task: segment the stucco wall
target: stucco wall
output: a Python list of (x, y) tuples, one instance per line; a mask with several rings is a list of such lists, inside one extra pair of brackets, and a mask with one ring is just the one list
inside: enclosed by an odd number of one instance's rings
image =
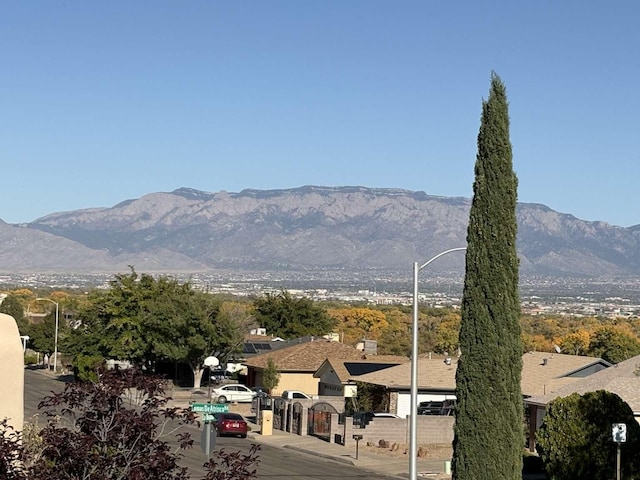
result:
[(8, 418), (10, 424), (17, 430), (22, 430), (23, 426), (24, 404), (24, 361), (23, 350), (19, 332), (14, 318), (8, 315), (0, 313), (0, 418)]
[(319, 379), (313, 377), (313, 374), (307, 373), (291, 373), (283, 372), (280, 376), (280, 380), (278, 386), (271, 392), (273, 396), (279, 396), (285, 390), (299, 390), (311, 396), (318, 396), (318, 385)]

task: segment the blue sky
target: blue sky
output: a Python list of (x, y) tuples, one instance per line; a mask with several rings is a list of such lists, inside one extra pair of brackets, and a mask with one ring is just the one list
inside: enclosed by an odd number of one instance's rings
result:
[(49, 213), (95, 207), (105, 207), (150, 193), (188, 187), (211, 192), (301, 187), (305, 185), (389, 187), (423, 191), (433, 195), (471, 197), (481, 102), (487, 96), (492, 69), (502, 77), (509, 94), (514, 167), (519, 178), (519, 202), (540, 203), (585, 220), (601, 220), (620, 226), (640, 225), (640, 61), (639, 3), (633, 0), (610, 2), (568, 0), (516, 1), (343, 0), (303, 1), (129, 0), (123, 1), (25, 0), (3, 2), (0, 8), (0, 161), (3, 186), (0, 219), (10, 223), (28, 222)]

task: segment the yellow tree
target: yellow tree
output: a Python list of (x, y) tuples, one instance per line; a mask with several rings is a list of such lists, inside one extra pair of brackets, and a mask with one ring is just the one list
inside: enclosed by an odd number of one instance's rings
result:
[(385, 314), (377, 310), (360, 307), (347, 307), (345, 308), (329, 309), (327, 313), (338, 321), (338, 331), (344, 334), (344, 343), (353, 344), (365, 338), (373, 340), (377, 340), (385, 329), (389, 327), (389, 323), (386, 318)]
[(553, 352), (553, 344), (551, 340), (547, 339), (544, 335), (527, 333), (523, 332), (522, 334), (523, 350), (526, 352), (534, 351), (543, 352)]
[(591, 340), (591, 333), (584, 329), (578, 329), (578, 330), (559, 337), (554, 340), (554, 343), (560, 347), (563, 353), (575, 355), (583, 355), (588, 351)]
[(437, 353), (443, 353), (445, 352), (452, 353), (458, 350), (459, 343), (460, 319), (459, 315), (449, 314), (436, 326), (436, 342), (435, 349)]

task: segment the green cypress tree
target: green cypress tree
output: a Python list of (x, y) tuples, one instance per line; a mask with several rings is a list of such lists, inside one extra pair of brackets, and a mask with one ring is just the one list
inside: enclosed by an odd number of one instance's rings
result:
[(518, 480), (522, 478), (522, 457), (524, 445), (523, 424), (523, 403), (521, 391), (522, 345), (520, 334), (520, 304), (518, 290), (518, 260), (516, 250), (516, 226), (517, 178), (512, 167), (512, 150), (509, 135), (508, 105), (505, 86), (496, 74), (492, 73), (489, 97), (483, 102), (471, 208), (467, 234), (466, 269), (461, 313), (460, 342), (461, 354), (456, 373), (456, 393), (457, 399), (453, 462), (453, 479), (458, 480), (503, 479)]

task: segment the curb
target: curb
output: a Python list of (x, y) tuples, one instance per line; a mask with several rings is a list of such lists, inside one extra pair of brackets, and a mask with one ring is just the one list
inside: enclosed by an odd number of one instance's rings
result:
[(306, 448), (293, 445), (284, 445), (280, 448), (285, 448), (289, 449), (310, 455), (318, 457), (332, 460), (337, 462), (346, 464), (354, 466), (359, 466), (351, 459), (338, 457), (334, 455), (322, 453), (315, 450), (306, 449)]

